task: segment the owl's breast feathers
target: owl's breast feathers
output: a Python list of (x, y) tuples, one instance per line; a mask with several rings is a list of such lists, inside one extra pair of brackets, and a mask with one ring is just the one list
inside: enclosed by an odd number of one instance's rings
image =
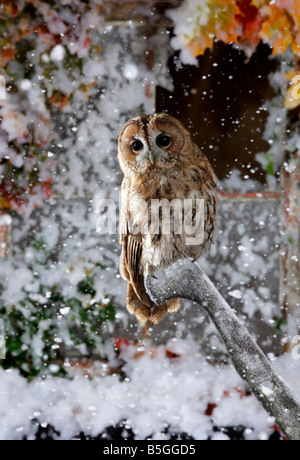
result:
[(148, 320), (155, 324), (159, 323), (167, 312), (176, 312), (180, 306), (180, 300), (176, 299), (170, 300), (159, 307), (152, 302), (145, 289), (144, 280), (145, 267), (143, 263), (143, 247), (144, 249), (143, 238), (146, 236), (141, 234), (141, 228), (144, 224), (142, 220), (137, 219), (135, 214), (127, 203), (132, 199), (128, 195), (135, 189), (124, 186), (129, 183), (124, 179), (122, 188), (121, 227), (120, 241), (122, 245), (122, 251), (120, 265), (120, 272), (122, 276), (128, 283), (127, 289), (126, 304), (128, 311), (136, 316), (139, 321), (143, 324)]
[[(131, 313), (136, 315), (140, 322), (144, 323), (149, 320), (157, 324), (167, 312), (176, 312), (180, 305), (179, 299), (170, 300), (160, 307), (156, 306), (149, 297), (144, 286), (144, 275), (148, 270), (150, 274), (157, 268), (162, 268), (171, 264), (180, 258), (189, 257), (197, 258), (211, 246), (215, 226), (216, 208), (216, 180), (212, 169), (207, 159), (194, 144), (189, 155), (181, 156), (175, 166), (166, 170), (157, 168), (150, 171), (146, 174), (133, 174), (129, 177), (124, 177), (121, 194), (121, 236), (120, 241), (122, 245), (121, 266), (121, 273), (124, 279), (128, 281), (127, 302), (127, 308)], [(187, 247), (179, 235), (151, 235), (149, 228), (149, 207), (152, 200), (184, 200), (192, 196), (204, 199), (205, 218), (203, 243), (195, 247)], [(138, 203), (140, 199), (149, 206), (147, 210), (140, 209)]]

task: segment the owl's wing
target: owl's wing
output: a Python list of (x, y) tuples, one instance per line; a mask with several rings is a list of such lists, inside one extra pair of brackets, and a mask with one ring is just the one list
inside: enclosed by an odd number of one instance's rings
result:
[(193, 181), (202, 198), (205, 197), (205, 220), (204, 218), (205, 226), (205, 238), (204, 243), (202, 246), (203, 251), (207, 251), (210, 247), (213, 241), (213, 238), (216, 225), (216, 210), (218, 202), (217, 191), (217, 180), (212, 168), (206, 156), (202, 152), (196, 144), (194, 144), (194, 165), (192, 169), (193, 171)]
[(204, 182), (209, 188), (211, 190), (215, 191), (217, 187), (217, 182), (216, 177), (212, 168), (207, 158), (196, 144), (193, 144), (194, 150), (193, 154), (194, 156), (195, 165), (197, 165), (198, 170), (199, 174), (199, 178), (202, 176), (204, 175), (204, 178), (202, 177), (202, 182)]
[(123, 279), (130, 282), (130, 275), (128, 271), (127, 265), (127, 251), (128, 229), (128, 222), (127, 193), (127, 189), (125, 179), (124, 180), (121, 187), (121, 197), (120, 220), (120, 244), (122, 245), (122, 249), (120, 263), (120, 272)]
[(143, 268), (141, 265), (142, 252), (143, 248), (142, 236), (139, 228), (133, 224), (133, 220), (129, 210), (126, 205), (128, 197), (128, 184), (123, 182), (121, 190), (121, 202), (120, 225), (120, 242), (122, 245), (122, 249), (120, 265), (120, 272), (122, 277), (131, 284), (136, 294), (140, 300), (142, 302), (147, 306), (151, 306), (151, 301), (145, 289), (144, 282)]

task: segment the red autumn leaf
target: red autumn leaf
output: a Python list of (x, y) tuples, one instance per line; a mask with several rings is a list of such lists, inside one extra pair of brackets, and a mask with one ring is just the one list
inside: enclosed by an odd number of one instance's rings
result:
[(251, 4), (251, 0), (242, 0), (237, 2), (239, 8), (241, 13), (235, 16), (238, 23), (242, 26), (242, 34), (240, 38), (241, 41), (246, 41), (256, 46), (257, 46), (260, 41), (260, 37), (259, 35), (261, 28), (263, 20), (261, 15), (259, 11), (255, 6)]
[(84, 41), (83, 46), (84, 48), (88, 48), (91, 44), (90, 38), (87, 36)]
[(170, 359), (179, 358), (182, 356), (168, 349), (167, 350), (166, 348), (165, 353), (167, 357), (168, 358)]
[(212, 416), (214, 410), (217, 406), (217, 405), (213, 403), (209, 403), (205, 412), (205, 415), (208, 416)]
[(42, 189), (44, 196), (46, 200), (50, 200), (50, 199), (52, 195), (52, 190), (51, 183), (54, 181), (50, 181), (52, 182), (49, 182), (42, 184)]
[(114, 342), (115, 349), (120, 353), (125, 349), (131, 344), (131, 341), (129, 339), (125, 338), (118, 337), (120, 338), (116, 338)]
[[(275, 431), (281, 435), (282, 435), (282, 432), (281, 431), (275, 423), (272, 427)], [(285, 441), (289, 440), (285, 437), (283, 437), (283, 440)]]
[(7, 44), (7, 46), (3, 47), (0, 51), (0, 67), (5, 67), (9, 61), (10, 61), (14, 58), (15, 54), (15, 51), (13, 46), (11, 45), (13, 44)]

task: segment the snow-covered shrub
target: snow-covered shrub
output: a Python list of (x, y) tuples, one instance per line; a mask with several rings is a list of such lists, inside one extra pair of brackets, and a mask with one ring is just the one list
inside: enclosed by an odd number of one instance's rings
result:
[[(54, 374), (65, 374), (62, 366), (64, 357), (70, 353), (74, 356), (95, 356), (102, 358), (106, 357), (103, 332), (112, 329), (116, 314), (116, 308), (111, 297), (107, 296), (99, 298), (98, 281), (102, 276), (107, 267), (101, 263), (75, 256), (76, 266), (72, 267), (70, 259), (66, 264), (61, 264), (60, 270), (54, 263), (46, 243), (42, 238), (33, 242), (32, 246), (27, 250), (25, 266), (19, 266), (12, 261), (6, 261), (1, 267), (1, 279), (6, 285), (6, 290), (0, 283), (0, 294), (2, 299), (0, 311), (0, 335), (5, 337), (6, 357), (0, 362), (4, 368), (17, 368), (26, 376), (31, 378), (37, 375)], [(70, 288), (70, 275), (72, 271), (74, 285)], [(56, 266), (56, 276), (53, 274)]]
[(32, 0), (19, 0), (15, 2), (5, 2), (0, 5), (1, 18), (0, 23), (0, 63), (1, 73), (6, 81), (7, 95), (6, 100), (0, 100), (0, 207), (12, 209), (24, 215), (28, 215), (51, 196), (51, 188), (54, 165), (52, 154), (48, 147), (52, 137), (51, 108), (63, 109), (75, 93), (81, 92), (83, 98), (87, 98), (94, 85), (96, 78), (94, 73), (83, 75), (83, 58), (93, 55), (96, 62), (100, 60), (98, 47), (94, 47), (90, 39), (90, 33), (101, 21), (101, 1), (91, 0), (87, 2), (63, 0), (47, 2), (39, 2)]

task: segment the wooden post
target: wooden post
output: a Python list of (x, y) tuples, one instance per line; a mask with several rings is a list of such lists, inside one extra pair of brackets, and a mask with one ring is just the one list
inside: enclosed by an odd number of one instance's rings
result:
[(163, 23), (170, 26), (172, 22), (164, 14), (167, 9), (179, 7), (183, 0), (106, 0), (103, 5), (103, 12), (107, 22), (122, 22), (126, 21), (145, 22), (157, 23), (161, 24)]
[[(296, 158), (295, 161), (295, 169), (290, 171), (284, 170), (282, 183), (283, 182), (285, 193), (284, 213), (285, 217), (285, 233), (286, 237), (285, 248), (285, 252), (282, 263), (282, 268), (281, 305), (283, 305), (285, 318), (286, 318), (295, 311), (299, 302), (300, 290), (300, 167), (296, 165)], [(285, 351), (289, 350), (289, 343), (286, 343)]]
[(12, 219), (11, 217), (8, 213), (4, 211), (0, 211), (0, 260), (9, 256), (11, 252), (11, 241), (12, 223)]

